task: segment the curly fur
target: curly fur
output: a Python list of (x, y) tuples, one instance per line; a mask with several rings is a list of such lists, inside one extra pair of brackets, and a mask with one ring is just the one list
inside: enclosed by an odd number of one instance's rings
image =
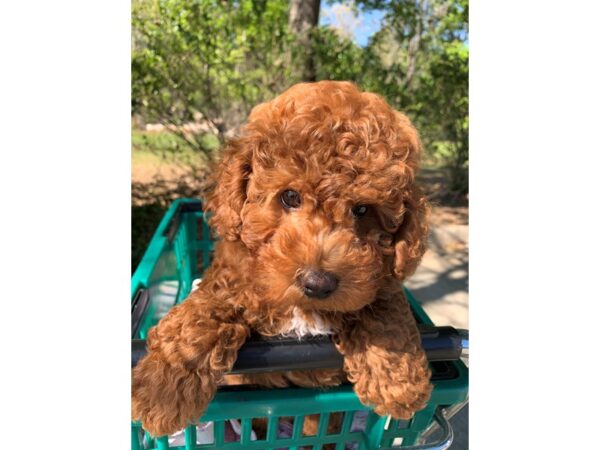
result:
[[(215, 258), (198, 289), (183, 303), (173, 308), (148, 336), (148, 355), (133, 369), (132, 418), (142, 421), (143, 427), (156, 436), (174, 432), (200, 417), (235, 361), (238, 350), (252, 332), (268, 335), (287, 334), (293, 329), (333, 332), (335, 344), (344, 357), (344, 370), (274, 373), (237, 377), (239, 381), (274, 387), (290, 385), (320, 387), (337, 385), (349, 379), (362, 403), (374, 406), (376, 413), (406, 419), (425, 406), (432, 388), (426, 357), (420, 345), (419, 334), (399, 282), (414, 272), (425, 250), (428, 205), (415, 180), (421, 149), (418, 134), (406, 116), (394, 110), (378, 95), (361, 92), (352, 83), (327, 81), (294, 86), (277, 98), (254, 108), (240, 137), (230, 141), (215, 172), (215, 187), (206, 205), (212, 214), (211, 225), (221, 238), (215, 248)], [(296, 280), (308, 268), (319, 268), (337, 274), (340, 287), (326, 299), (317, 300), (306, 297)], [(278, 198), (284, 189), (295, 189), (303, 199), (297, 210), (284, 210)], [(365, 217), (355, 218), (350, 211), (357, 203), (371, 206)]]

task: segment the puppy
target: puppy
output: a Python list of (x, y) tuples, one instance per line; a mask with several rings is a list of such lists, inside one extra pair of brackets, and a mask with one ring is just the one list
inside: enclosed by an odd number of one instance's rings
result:
[(253, 109), (240, 137), (229, 142), (215, 174), (216, 185), (205, 206), (212, 216), (209, 222), (219, 235), (213, 264), (205, 273), (202, 283), (184, 302), (176, 306), (148, 333), (148, 354), (133, 371), (132, 414), (153, 435), (171, 434), (201, 417), (222, 379), (235, 363), (237, 352), (251, 334), (303, 336), (329, 334), (345, 360), (343, 370), (322, 370), (261, 374), (241, 377), (242, 381), (271, 387), (293, 385), (308, 387), (335, 386), (349, 379), (362, 403), (373, 407), (378, 414), (405, 420), (424, 407), (431, 393), (430, 373), (415, 322), (400, 283), (414, 272), (425, 250), (428, 207), (425, 197), (414, 181), (421, 150), (419, 136), (407, 117), (391, 108), (380, 96), (363, 92), (349, 82), (326, 81), (295, 85), (280, 96)]

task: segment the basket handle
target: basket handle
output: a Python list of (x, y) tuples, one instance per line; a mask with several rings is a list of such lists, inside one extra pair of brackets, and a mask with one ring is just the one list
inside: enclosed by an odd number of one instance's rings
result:
[[(274, 338), (254, 337), (247, 341), (240, 349), (231, 373), (236, 374), (244, 374), (299, 370), (338, 368), (343, 368), (343, 356), (337, 351), (329, 336), (322, 336), (299, 339), (278, 337)], [(463, 349), (468, 348), (468, 330), (457, 330), (452, 327), (439, 327), (419, 325), (422, 346), (430, 362), (455, 360), (460, 359)], [(131, 364), (133, 368), (146, 352), (146, 344), (144, 340), (132, 340)]]

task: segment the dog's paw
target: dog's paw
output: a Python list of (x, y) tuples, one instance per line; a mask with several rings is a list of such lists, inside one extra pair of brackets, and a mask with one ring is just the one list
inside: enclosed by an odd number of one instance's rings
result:
[(388, 385), (378, 383), (366, 389), (355, 388), (355, 392), (363, 404), (373, 407), (374, 411), (381, 416), (390, 415), (395, 419), (407, 420), (412, 418), (414, 414), (425, 407), (430, 397), (432, 386), (428, 383), (417, 385), (413, 385), (409, 383), (396, 382)]
[[(430, 381), (430, 372), (425, 354), (421, 352), (416, 354), (404, 353), (375, 352), (367, 354), (367, 359), (358, 364), (354, 361), (345, 361), (350, 381), (354, 383), (354, 390), (362, 403), (373, 408), (378, 415), (390, 415), (395, 419), (409, 420), (418, 411), (425, 407), (430, 397), (433, 387)], [(368, 364), (364, 364), (368, 360)]]
[(154, 436), (160, 436), (174, 433), (199, 419), (214, 395), (217, 386), (209, 375), (201, 377), (197, 373), (174, 367), (163, 361), (155, 354), (150, 354), (135, 367), (132, 376), (132, 419), (141, 422), (144, 429)]

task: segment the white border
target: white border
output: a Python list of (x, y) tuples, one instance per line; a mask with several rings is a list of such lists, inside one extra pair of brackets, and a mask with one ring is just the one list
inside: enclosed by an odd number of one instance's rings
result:
[(130, 180), (130, 3), (116, 0), (99, 2), (63, 1), (7, 2), (0, 9), (0, 40), (2, 58), (0, 74), (0, 128), (3, 132), (0, 147), (0, 190), (2, 194), (0, 270), (2, 285), (0, 299), (2, 306), (0, 330), (2, 425), (2, 448), (54, 447), (80, 449), (129, 448), (130, 436), (129, 380)]
[(600, 171), (598, 137), (599, 74), (597, 26), (598, 4), (593, 2), (485, 2), (480, 0), (471, 3), (470, 32), (471, 63), (470, 68), (470, 171), (470, 312), (471, 340), (470, 365), (470, 443), (474, 449), (586, 448), (594, 440), (599, 396), (595, 378), (600, 291), (597, 284), (599, 247), (598, 180)]

